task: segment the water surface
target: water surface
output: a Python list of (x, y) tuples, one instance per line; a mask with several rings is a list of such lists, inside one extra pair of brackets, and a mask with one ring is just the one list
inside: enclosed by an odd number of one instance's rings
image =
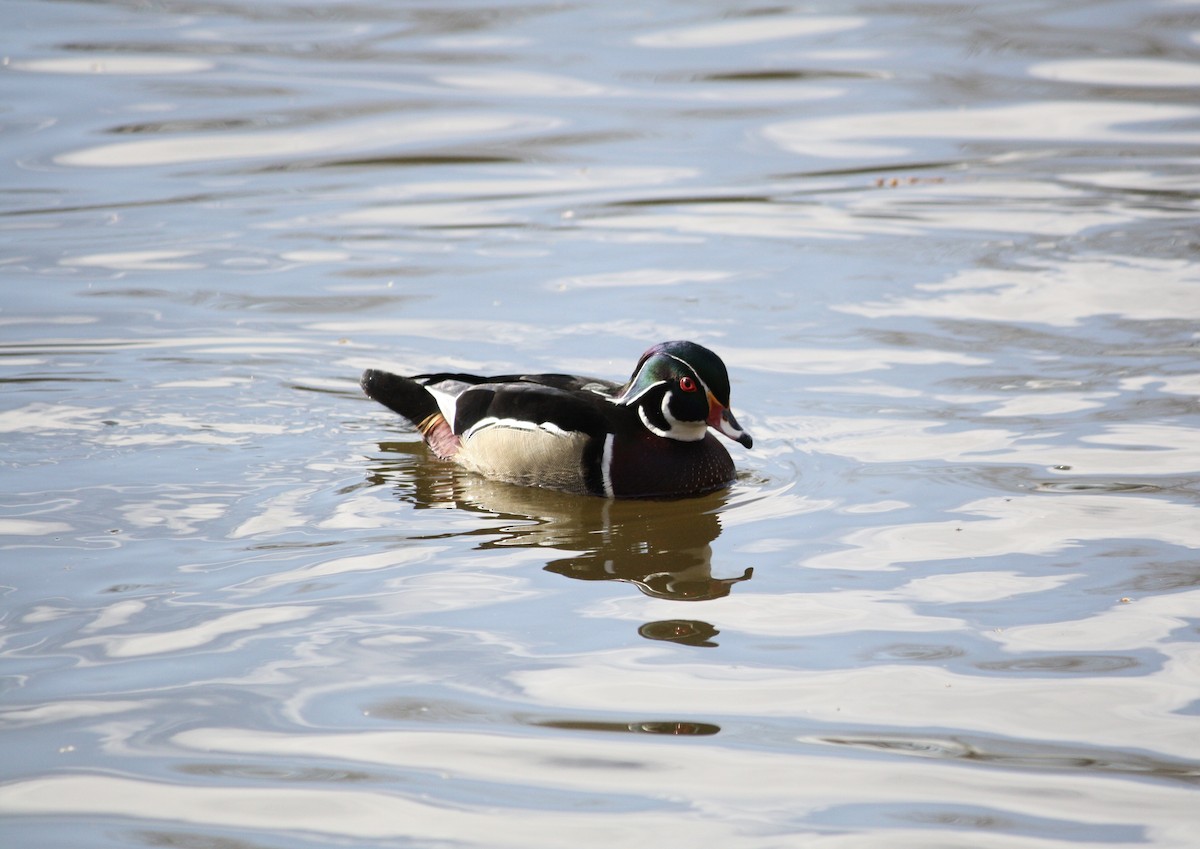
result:
[[(13, 1), (4, 5), (0, 406), (1, 836), (11, 846), (414, 846), (1028, 847), (1193, 845), (1200, 756), (1198, 325), (1200, 318), (1200, 9), (1187, 2), (820, 4), (814, 6), (390, 3), (98, 4)], [(577, 372), (621, 380), (650, 343), (688, 337), (718, 350), (731, 369), (734, 410), (756, 439), (731, 490), (688, 502), (613, 503), (485, 482), (433, 460), (405, 424), (358, 392), (361, 369)]]

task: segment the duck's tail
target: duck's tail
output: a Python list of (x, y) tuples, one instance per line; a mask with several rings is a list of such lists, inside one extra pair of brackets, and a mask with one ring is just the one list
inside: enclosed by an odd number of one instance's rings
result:
[(435, 398), (424, 385), (412, 379), (380, 370), (369, 369), (364, 372), (360, 384), (366, 395), (404, 417), (416, 427), (431, 450), (443, 459), (453, 457), (461, 447), (461, 442), (441, 412)]

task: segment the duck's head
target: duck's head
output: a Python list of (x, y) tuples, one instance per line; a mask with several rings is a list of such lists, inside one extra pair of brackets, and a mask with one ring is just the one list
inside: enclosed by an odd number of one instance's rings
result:
[(709, 349), (690, 341), (672, 341), (654, 345), (642, 355), (630, 379), (615, 400), (620, 404), (637, 408), (640, 420), (647, 429), (658, 436), (684, 441), (697, 441), (705, 438), (708, 426), (750, 449), (753, 438), (739, 426), (730, 408), (730, 385), (726, 367), (719, 357)]

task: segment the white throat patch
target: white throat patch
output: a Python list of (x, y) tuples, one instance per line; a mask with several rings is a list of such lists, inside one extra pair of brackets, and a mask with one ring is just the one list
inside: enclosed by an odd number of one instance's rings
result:
[(669, 425), (665, 431), (651, 423), (642, 407), (638, 408), (639, 417), (645, 427), (657, 436), (688, 442), (701, 440), (705, 437), (708, 427), (706, 422), (681, 422), (670, 413), (669, 407), (670, 391), (664, 395), (661, 407), (662, 415)]

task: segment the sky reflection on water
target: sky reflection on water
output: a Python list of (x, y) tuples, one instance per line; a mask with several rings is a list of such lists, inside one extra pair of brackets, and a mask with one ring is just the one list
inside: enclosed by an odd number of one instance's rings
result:
[[(1198, 415), (1197, 19), (1184, 4), (1127, 2), (813, 8), (301, 5), (266, 1), (227, 7), (12, 3), (0, 81), (8, 108), (0, 210), (0, 382), (4, 477), (0, 478), (0, 721), (7, 752), (0, 773), (0, 843), (24, 846), (562, 846), (665, 845), (773, 846), (1192, 846), (1198, 763)], [(757, 437), (731, 491), (688, 502), (615, 503), (494, 484), (445, 467), (397, 418), (360, 396), (360, 370), (568, 371), (622, 379), (649, 343), (687, 337), (715, 348), (729, 364), (738, 416)]]

